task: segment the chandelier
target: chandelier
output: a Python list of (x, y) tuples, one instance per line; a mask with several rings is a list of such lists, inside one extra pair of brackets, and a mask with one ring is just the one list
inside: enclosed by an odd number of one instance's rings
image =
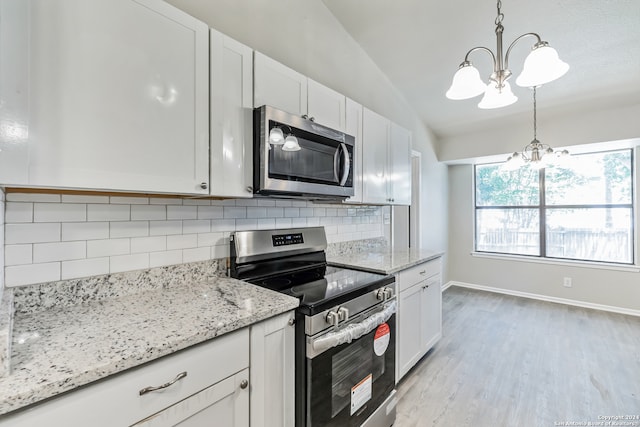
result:
[[(497, 46), (495, 55), (488, 47), (475, 47), (468, 51), (453, 78), (451, 86), (446, 93), (447, 98), (457, 100), (472, 98), (484, 93), (483, 98), (477, 106), (482, 109), (492, 109), (510, 105), (517, 101), (517, 97), (513, 94), (508, 80), (512, 74), (509, 68), (509, 54), (516, 43), (526, 37), (535, 37), (537, 41), (533, 46), (531, 51), (525, 60), (523, 70), (516, 80), (516, 84), (523, 87), (535, 87), (552, 81), (564, 75), (569, 70), (569, 65), (559, 59), (557, 51), (551, 47), (535, 33), (525, 33), (516, 38), (509, 46), (503, 59), (503, 47), (502, 36), (504, 29), (502, 22), (505, 16), (501, 11), (502, 2), (497, 0), (497, 17), (495, 18)], [(469, 55), (477, 50), (485, 51), (491, 55), (493, 62), (493, 71), (489, 78), (489, 83), (485, 84), (482, 80), (478, 71), (469, 60)]]
[(524, 147), (521, 153), (515, 152), (508, 158), (505, 167), (508, 170), (514, 170), (526, 164), (530, 164), (538, 169), (554, 163), (560, 158), (568, 155), (570, 153), (567, 150), (555, 151), (548, 145), (540, 142), (537, 138), (536, 86), (533, 87), (533, 128), (534, 134), (533, 139), (528, 145)]

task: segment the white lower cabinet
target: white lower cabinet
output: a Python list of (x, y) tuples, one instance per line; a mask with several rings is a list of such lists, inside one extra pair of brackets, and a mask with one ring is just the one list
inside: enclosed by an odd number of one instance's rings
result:
[[(233, 332), (132, 369), (19, 411), (0, 416), (0, 427), (63, 426), (67, 427), (84, 426), (100, 427), (125, 426), (165, 427), (176, 426), (210, 426), (243, 427), (253, 426), (276, 427), (294, 426), (294, 372), (293, 368), (294, 329), (289, 323), (294, 313), (285, 313), (243, 329)], [(158, 386), (157, 390), (140, 393), (143, 389)]]
[(397, 273), (398, 290), (398, 305), (396, 371), (396, 382), (400, 380), (433, 346), (442, 337), (441, 312), (441, 260), (438, 258)]

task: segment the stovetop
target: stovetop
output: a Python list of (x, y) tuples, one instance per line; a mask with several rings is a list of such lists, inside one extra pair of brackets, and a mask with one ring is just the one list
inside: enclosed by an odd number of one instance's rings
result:
[(312, 315), (378, 288), (394, 281), (393, 277), (379, 274), (323, 265), (308, 269), (291, 272), (266, 278), (248, 281), (256, 285), (260, 286), (298, 298), (300, 302), (300, 310), (303, 314)]

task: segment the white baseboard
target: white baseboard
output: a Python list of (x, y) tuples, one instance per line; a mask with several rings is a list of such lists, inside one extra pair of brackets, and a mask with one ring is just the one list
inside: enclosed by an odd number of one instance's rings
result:
[(554, 297), (543, 295), (506, 289), (455, 281), (450, 281), (443, 285), (442, 292), (452, 286), (468, 288), (490, 292), (498, 293), (521, 297), (562, 304), (599, 310), (640, 317), (640, 310), (629, 309), (613, 306), (592, 303), (576, 300)]

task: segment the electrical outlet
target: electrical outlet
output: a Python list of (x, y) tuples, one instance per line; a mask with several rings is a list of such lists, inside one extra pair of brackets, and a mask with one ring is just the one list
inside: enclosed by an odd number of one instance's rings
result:
[(568, 288), (572, 287), (572, 278), (570, 277), (564, 277), (563, 284), (563, 286)]

